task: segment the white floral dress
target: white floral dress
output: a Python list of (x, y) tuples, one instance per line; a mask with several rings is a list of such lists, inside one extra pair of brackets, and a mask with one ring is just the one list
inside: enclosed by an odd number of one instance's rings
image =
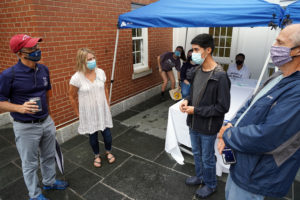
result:
[(70, 84), (80, 89), (78, 90), (79, 112), (79, 122), (78, 132), (81, 134), (91, 134), (99, 130), (103, 131), (106, 128), (112, 128), (113, 126), (111, 113), (107, 101), (105, 93), (105, 84), (106, 78), (105, 73), (102, 69), (96, 68), (95, 70), (96, 74), (96, 78), (93, 83), (87, 78), (85, 76), (83, 72), (77, 72), (71, 77)]

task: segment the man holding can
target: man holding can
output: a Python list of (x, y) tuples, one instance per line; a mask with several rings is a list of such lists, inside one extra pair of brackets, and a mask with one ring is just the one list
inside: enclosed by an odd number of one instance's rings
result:
[(38, 157), (40, 157), (40, 162), (43, 181), (44, 189), (64, 189), (69, 185), (65, 181), (55, 180), (56, 173), (55, 162), (55, 128), (54, 123), (49, 114), (48, 106), (49, 104), (49, 91), (51, 87), (48, 68), (44, 65), (37, 63), (41, 58), (41, 51), (38, 44), (43, 40), (40, 38), (32, 38), (28, 35), (20, 34), (12, 37), (10, 41), (10, 47), (13, 53), (15, 53), (19, 59), (18, 63), (11, 67), (3, 71), (0, 75), (0, 110), (10, 112), (13, 119), (13, 126), (17, 148), (22, 161), (22, 167), (25, 183), (29, 192), (30, 199), (35, 200), (46, 200), (38, 186), (38, 177), (37, 173), (38, 167)]

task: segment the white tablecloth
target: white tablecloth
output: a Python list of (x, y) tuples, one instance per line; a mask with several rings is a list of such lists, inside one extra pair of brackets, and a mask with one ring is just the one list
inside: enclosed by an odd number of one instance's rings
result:
[[(182, 144), (188, 147), (191, 147), (191, 143), (190, 139), (188, 126), (186, 125), (186, 121), (187, 113), (182, 113), (179, 109), (180, 101), (173, 105), (169, 109), (168, 118), (168, 122), (166, 136), (165, 147), (165, 151), (171, 154), (172, 157), (180, 164), (184, 164), (184, 158), (179, 148), (179, 144)], [(230, 108), (229, 112), (225, 116), (225, 120), (229, 120), (233, 119), (238, 110), (241, 108), (252, 95), (256, 84), (256, 80), (247, 80), (245, 81), (232, 81), (231, 89), (230, 94), (231, 92), (231, 101)], [(222, 172), (228, 173), (229, 169), (229, 165), (225, 165), (223, 162), (222, 157), (217, 150), (217, 139), (215, 145), (215, 152), (217, 159), (217, 175), (221, 176)]]

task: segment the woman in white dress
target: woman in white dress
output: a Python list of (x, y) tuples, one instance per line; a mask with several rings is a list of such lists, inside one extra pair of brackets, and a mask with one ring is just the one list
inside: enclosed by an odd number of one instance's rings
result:
[(111, 152), (112, 142), (112, 138), (110, 130), (113, 126), (108, 97), (108, 91), (105, 85), (106, 77), (104, 71), (96, 66), (96, 61), (94, 52), (86, 48), (82, 48), (77, 51), (76, 66), (76, 73), (71, 78), (70, 82), (69, 97), (73, 108), (76, 114), (79, 118), (79, 125), (78, 130), (79, 134), (89, 134), (89, 138), (90, 144), (94, 153), (94, 167), (101, 167), (101, 158), (99, 152), (98, 131), (101, 131), (104, 141), (106, 151), (105, 156), (110, 164), (115, 161), (115, 157)]

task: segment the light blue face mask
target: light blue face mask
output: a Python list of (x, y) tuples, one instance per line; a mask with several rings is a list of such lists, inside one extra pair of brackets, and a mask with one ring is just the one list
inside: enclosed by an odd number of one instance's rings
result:
[(96, 60), (94, 59), (90, 61), (87, 61), (87, 68), (91, 70), (92, 70), (96, 68)]
[(195, 64), (202, 65), (205, 59), (204, 57), (204, 59), (201, 57), (201, 53), (192, 53), (192, 60)]
[(180, 51), (175, 51), (174, 54), (178, 57), (180, 57), (181, 53)]

